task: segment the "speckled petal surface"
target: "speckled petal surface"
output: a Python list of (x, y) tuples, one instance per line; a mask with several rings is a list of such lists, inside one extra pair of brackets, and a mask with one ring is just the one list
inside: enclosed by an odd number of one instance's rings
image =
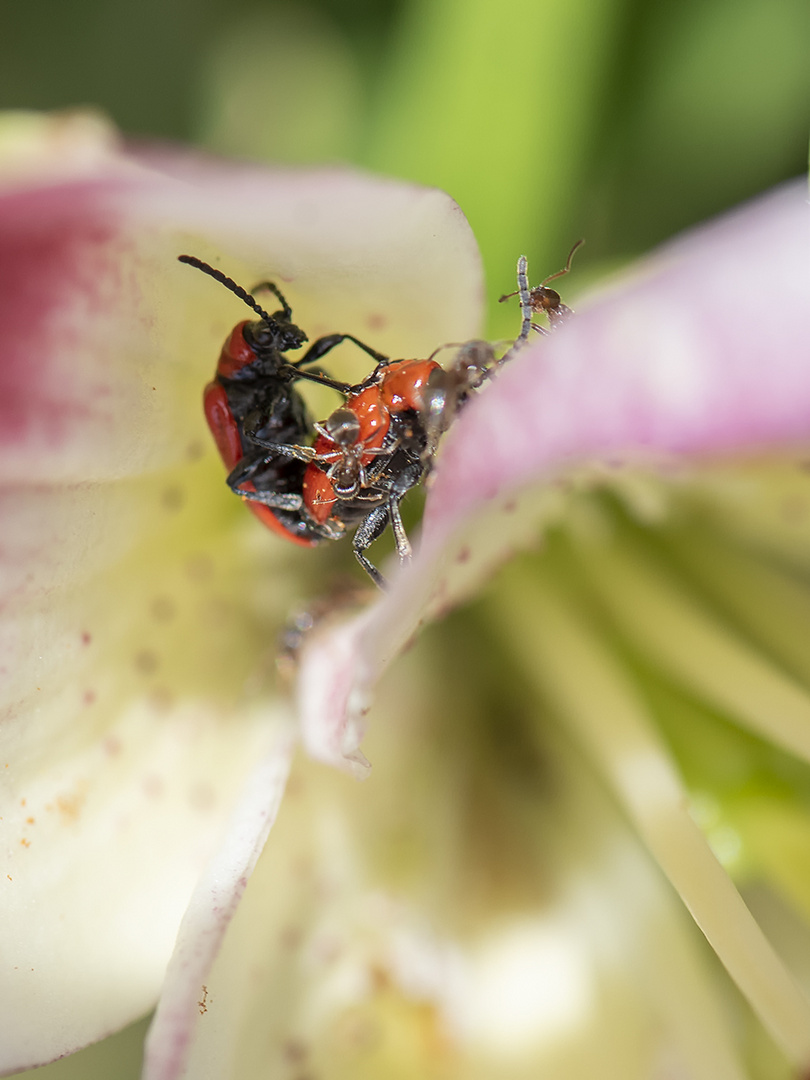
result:
[[(0, 686), (5, 964), (0, 993), (6, 1003), (0, 1068), (7, 1071), (49, 1060), (116, 1029), (153, 1006), (184, 911), (199, 875), (223, 843), (245, 777), (273, 752), (290, 716), (275, 704), (273, 657), (277, 632), (297, 595), (296, 574), (304, 554), (263, 533), (229, 492), (202, 416), (201, 395), (225, 335), (246, 313), (241, 302), (175, 258), (186, 251), (218, 264), (249, 285), (272, 276), (281, 284), (310, 335), (339, 328), (374, 338), (375, 345), (404, 355), (477, 330), (481, 292), (480, 262), (471, 232), (456, 205), (440, 193), (339, 171), (272, 173), (168, 152), (125, 156), (102, 124), (75, 119), (24, 118), (0, 133), (0, 325), (6, 345), (0, 367)], [(367, 362), (347, 353), (346, 369)]]

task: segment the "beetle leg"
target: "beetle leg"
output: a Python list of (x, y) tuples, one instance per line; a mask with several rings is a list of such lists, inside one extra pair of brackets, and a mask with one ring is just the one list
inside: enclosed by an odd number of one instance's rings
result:
[(250, 435), (252, 442), (270, 452), (258, 460), (260, 464), (275, 456), (281, 456), (291, 458), (309, 463), (316, 459), (317, 455), (313, 447), (296, 444), (279, 443), (261, 439)]
[(354, 535), (352, 543), (354, 553), (358, 561), (379, 588), (383, 590), (387, 588), (387, 582), (381, 573), (370, 561), (364, 553), (367, 548), (380, 536), (387, 526), (389, 519), (389, 510), (388, 505), (381, 505), (372, 510), (361, 523)]
[[(300, 372), (301, 366), (315, 361), (323, 356), (345, 340), (351, 341), (377, 361), (378, 365), (389, 363), (389, 358), (369, 346), (351, 334), (335, 333), (319, 338), (311, 344), (303, 357), (293, 362), (292, 365)], [(302, 371), (301, 376), (306, 377)]]
[(334, 379), (322, 372), (316, 371), (306, 371), (302, 370), (295, 364), (289, 364), (294, 372), (294, 378), (314, 382), (320, 385), (324, 385), (345, 395), (350, 395), (355, 391), (355, 387), (351, 384)]
[(302, 496), (292, 493), (261, 492), (244, 490), (237, 488), (231, 488), (237, 494), (247, 501), (260, 503), (274, 509), (296, 511), (300, 509), (303, 504)]
[(405, 531), (400, 512), (400, 499), (394, 495), (389, 499), (388, 510), (397, 551), (401, 564), (408, 562), (412, 557), (412, 548)]
[(236, 465), (226, 479), (226, 483), (232, 490), (236, 491), (240, 485), (250, 479), (251, 476), (264, 461), (263, 457), (244, 456)]

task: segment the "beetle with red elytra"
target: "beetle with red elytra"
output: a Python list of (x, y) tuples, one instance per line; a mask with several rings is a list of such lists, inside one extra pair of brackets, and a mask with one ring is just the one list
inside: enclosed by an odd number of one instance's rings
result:
[[(377, 585), (385, 588), (385, 579), (364, 552), (391, 525), (400, 562), (408, 561), (412, 553), (399, 510), (404, 495), (421, 481), (433, 463), (439, 439), (472, 394), (526, 342), (537, 295), (554, 292), (544, 288), (548, 281), (569, 271), (571, 257), (581, 241), (571, 251), (566, 268), (529, 293), (524, 256), (517, 263), (523, 325), (520, 335), (499, 361), (490, 342), (472, 341), (459, 346), (454, 363), (446, 370), (434, 358), (443, 346), (425, 360), (391, 360), (350, 334), (336, 333), (321, 337), (295, 362), (284, 354), (301, 348), (308, 338), (292, 321), (292, 310), (277, 287), (268, 281), (259, 286), (273, 292), (283, 307), (272, 316), (261, 308), (253, 296), (220, 271), (190, 255), (178, 259), (215, 278), (261, 316), (260, 321), (238, 323), (224, 343), (213, 381), (205, 388), (204, 413), (228, 472), (227, 484), (273, 532), (307, 548), (354, 531), (353, 548), (356, 558)], [(358, 384), (339, 382), (312, 365), (344, 340), (350, 340), (377, 361), (372, 373)], [(324, 384), (347, 398), (323, 423), (311, 423), (304, 401), (293, 384), (299, 379)], [(556, 294), (555, 314), (569, 313)]]

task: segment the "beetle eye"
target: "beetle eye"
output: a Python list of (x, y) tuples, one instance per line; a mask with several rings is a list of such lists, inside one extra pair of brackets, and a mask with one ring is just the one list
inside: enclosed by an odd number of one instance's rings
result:
[(263, 349), (276, 347), (277, 341), (277, 333), (276, 328), (261, 320), (246, 324), (243, 331), (246, 341), (257, 349)]

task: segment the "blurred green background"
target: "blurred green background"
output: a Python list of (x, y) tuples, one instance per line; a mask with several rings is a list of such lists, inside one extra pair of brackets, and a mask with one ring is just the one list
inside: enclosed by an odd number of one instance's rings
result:
[[(4, 0), (0, 41), (0, 101), (4, 107), (51, 109), (88, 105), (103, 109), (132, 138), (181, 140), (239, 157), (290, 163), (346, 162), (445, 188), (459, 201), (480, 240), (493, 299), (512, 287), (516, 255), (528, 253), (534, 281), (562, 266), (574, 239), (587, 238), (566, 297), (597, 274), (650, 248), (669, 235), (806, 169), (810, 103), (810, 3), (806, 0), (415, 0), (312, 0), (287, 4), (261, 0)], [(136, 1077), (143, 1024), (127, 1034), (35, 1073), (44, 1080), (99, 1076), (122, 1080)], [(515, 316), (493, 305), (491, 333), (506, 333)]]
[[(810, 2), (804, 0), (489, 0), (205, 0), (4, 0), (0, 47), (0, 98), (4, 106), (51, 109), (86, 104), (103, 108), (130, 136), (190, 141), (230, 155), (280, 162), (342, 161), (443, 187), (459, 201), (481, 242), (493, 298), (511, 286), (517, 253), (527, 252), (535, 281), (561, 266), (574, 239), (587, 238), (567, 294), (607, 265), (634, 256), (681, 229), (805, 169), (810, 118)], [(500, 319), (491, 331), (507, 331)]]

